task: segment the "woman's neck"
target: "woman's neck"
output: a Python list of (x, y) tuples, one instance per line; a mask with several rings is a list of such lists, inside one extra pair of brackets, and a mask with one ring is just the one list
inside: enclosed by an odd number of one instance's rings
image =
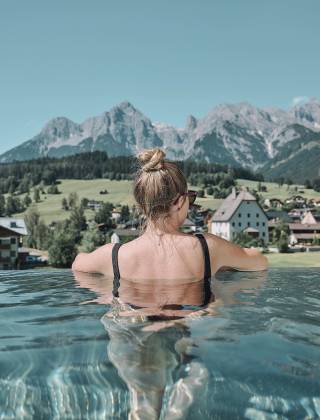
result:
[(146, 228), (145, 233), (149, 235), (154, 235), (161, 236), (169, 234), (173, 234), (180, 233), (179, 230), (178, 226), (175, 226), (171, 224), (167, 223), (164, 225), (154, 225), (156, 224), (149, 223)]

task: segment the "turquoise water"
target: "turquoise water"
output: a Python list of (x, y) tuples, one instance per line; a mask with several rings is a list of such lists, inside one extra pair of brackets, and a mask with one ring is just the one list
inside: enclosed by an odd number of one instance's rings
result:
[(87, 276), (85, 281), (75, 279), (71, 271), (0, 271), (0, 419), (124, 419), (128, 418), (197, 419), (315, 419), (320, 417), (320, 269), (271, 269), (267, 272), (254, 273), (234, 272), (217, 274), (217, 301), (209, 313), (204, 312), (179, 323), (130, 321), (110, 317), (110, 285), (106, 279)]

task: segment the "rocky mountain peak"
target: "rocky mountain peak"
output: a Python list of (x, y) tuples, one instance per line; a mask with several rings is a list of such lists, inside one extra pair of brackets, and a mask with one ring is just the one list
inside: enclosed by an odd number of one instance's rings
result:
[(307, 126), (316, 130), (320, 130), (320, 102), (317, 98), (313, 97), (306, 101), (296, 105), (289, 110), (289, 114), (294, 118), (300, 123), (307, 125)]
[(48, 122), (41, 131), (41, 135), (50, 137), (51, 138), (67, 138), (72, 135), (79, 131), (79, 125), (75, 123), (71, 120), (65, 117), (55, 117)]
[(189, 115), (187, 118), (186, 125), (186, 130), (189, 131), (190, 131), (195, 129), (197, 125), (197, 120), (193, 115)]

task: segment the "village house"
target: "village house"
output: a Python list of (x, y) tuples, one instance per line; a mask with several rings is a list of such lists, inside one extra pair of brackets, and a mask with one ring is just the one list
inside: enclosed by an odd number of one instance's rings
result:
[(282, 208), (283, 204), (284, 205), (283, 201), (277, 198), (266, 198), (264, 201), (264, 205), (269, 208)]
[(231, 193), (222, 203), (213, 216), (208, 225), (208, 231), (225, 239), (231, 240), (240, 232), (246, 233), (258, 239), (259, 238), (263, 240), (266, 245), (269, 241), (268, 224), (268, 218), (255, 197), (244, 188), (238, 193), (234, 187)]
[(114, 208), (111, 215), (112, 219), (117, 222), (121, 217), (121, 211), (120, 209)]
[(97, 211), (102, 207), (102, 203), (101, 201), (91, 200), (87, 202), (87, 208), (92, 210)]
[(290, 231), (289, 240), (290, 245), (295, 245), (299, 244), (308, 245), (312, 245), (313, 239), (316, 237), (320, 237), (320, 223), (316, 221), (316, 220), (312, 213), (309, 211), (306, 212), (304, 217), (300, 223), (289, 223), (289, 227)]
[(300, 195), (295, 195), (285, 200), (285, 203), (288, 204), (295, 203), (296, 207), (299, 208), (303, 207), (307, 205), (307, 199), (304, 197)]
[(0, 217), (0, 269), (13, 269), (18, 267), (19, 248), (22, 244), (22, 237), (27, 235), (27, 231), (25, 223), (23, 219), (15, 219), (7, 217)]

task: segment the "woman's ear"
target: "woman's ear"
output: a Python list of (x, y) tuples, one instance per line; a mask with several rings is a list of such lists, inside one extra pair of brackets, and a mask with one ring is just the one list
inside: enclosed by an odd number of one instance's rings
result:
[(181, 196), (180, 196), (178, 200), (177, 207), (178, 205), (178, 210), (180, 210), (183, 206), (187, 198), (187, 196), (185, 195)]

